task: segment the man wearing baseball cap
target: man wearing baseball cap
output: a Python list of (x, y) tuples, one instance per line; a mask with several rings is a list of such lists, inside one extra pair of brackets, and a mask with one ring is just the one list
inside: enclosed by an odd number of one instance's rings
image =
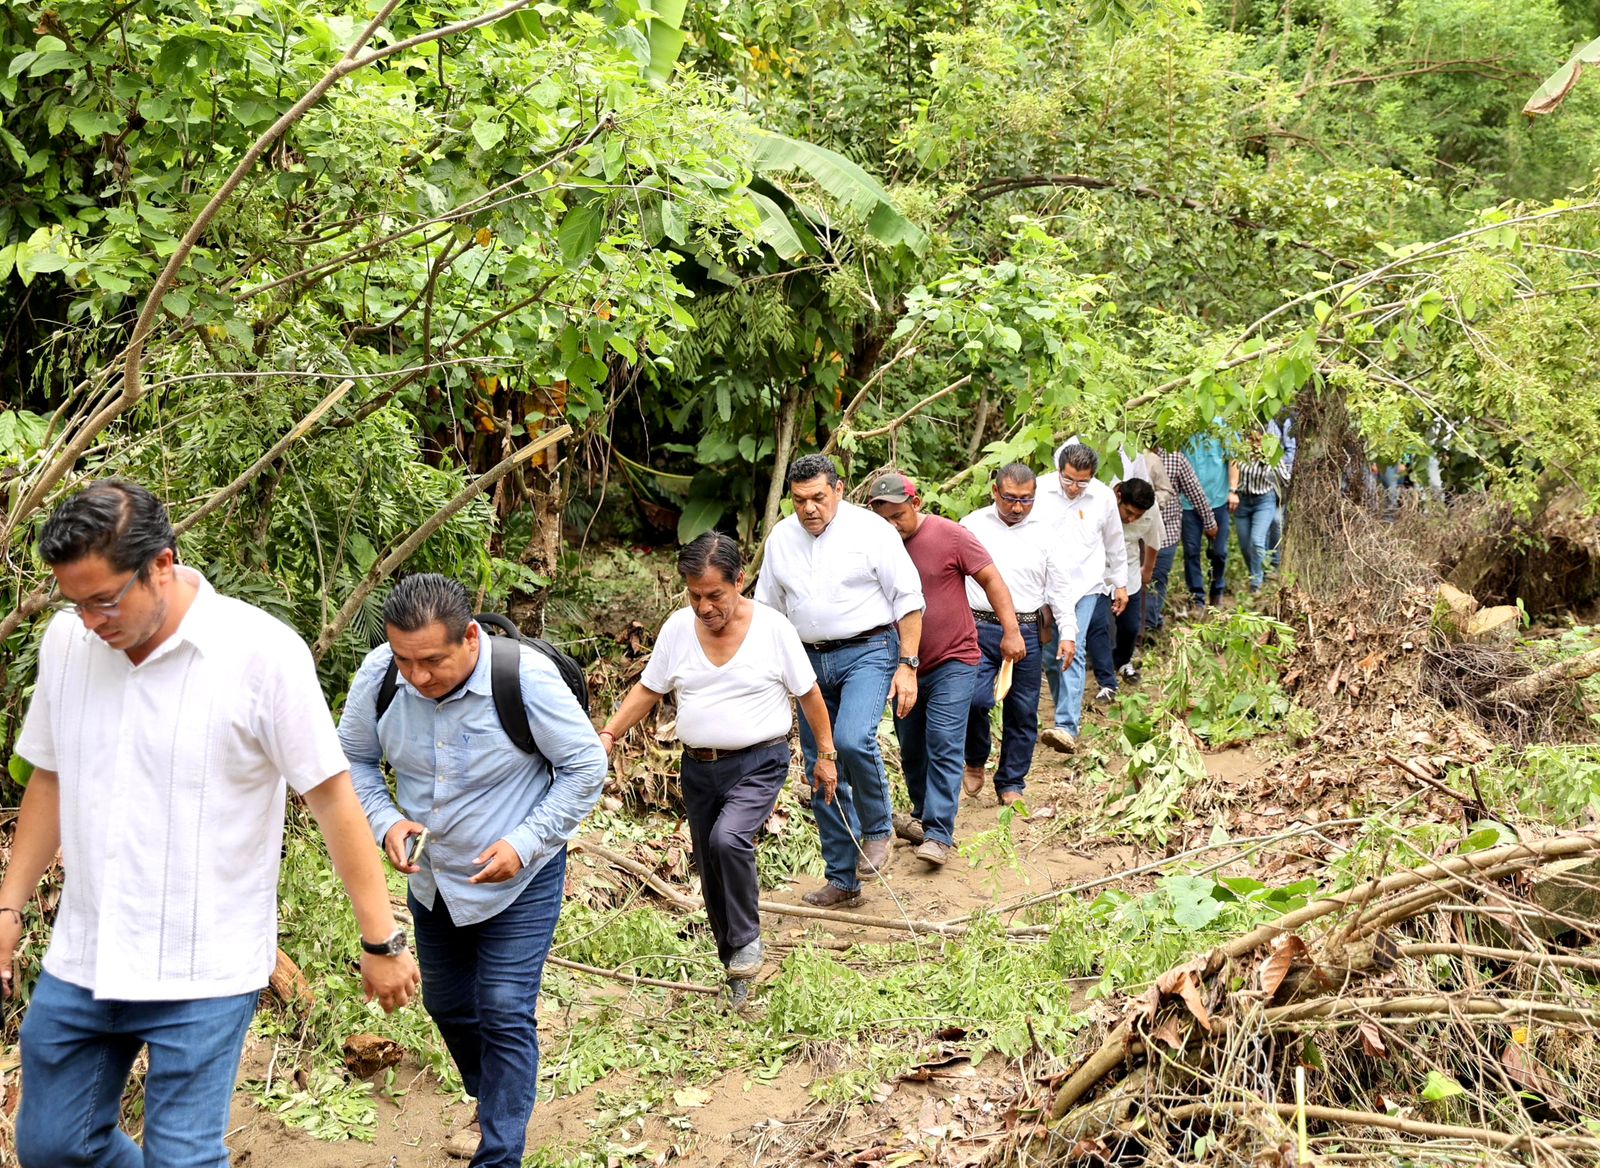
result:
[(934, 868), (942, 867), (954, 852), (954, 829), (965, 759), (966, 730), (975, 676), (981, 656), (976, 625), (967, 600), (967, 579), (972, 578), (984, 591), (1003, 630), (1002, 652), (1017, 661), (1026, 651), (1009, 590), (991, 556), (972, 533), (952, 520), (925, 514), (913, 480), (896, 470), (875, 477), (867, 492), (870, 507), (897, 529), (921, 579), (925, 608), (917, 674), (917, 701), (908, 713), (897, 712), (895, 723), (912, 810), (910, 816), (895, 816), (895, 834), (917, 845), (914, 856)]

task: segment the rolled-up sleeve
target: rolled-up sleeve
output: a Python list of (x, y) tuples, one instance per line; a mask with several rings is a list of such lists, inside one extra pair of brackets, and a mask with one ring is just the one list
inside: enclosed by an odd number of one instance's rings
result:
[(607, 772), (607, 759), (597, 733), (554, 667), (533, 660), (531, 653), (524, 652), (521, 674), (522, 695), (537, 748), (553, 769), (549, 793), (539, 801), (532, 813), (505, 836), (526, 866), (535, 863), (576, 836), (580, 824), (599, 800)]
[(391, 797), (381, 769), (383, 752), (377, 729), (376, 708), (377, 693), (390, 659), (388, 650), (382, 646), (366, 658), (352, 682), (338, 727), (339, 741), (350, 766), (353, 784), (376, 840), (381, 844), (393, 826), (405, 818)]

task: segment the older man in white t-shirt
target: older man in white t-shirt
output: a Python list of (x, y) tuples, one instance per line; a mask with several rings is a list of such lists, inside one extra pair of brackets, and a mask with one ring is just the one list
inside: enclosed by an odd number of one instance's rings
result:
[[(60, 848), (65, 881), (52, 939), (20, 1033), (25, 1091), (16, 1128), (16, 1154), (24, 1168), (94, 1165), (104, 1168), (216, 1168), (227, 1163), (224, 1137), (244, 1034), (276, 959), (276, 899), (286, 782), (306, 799), (352, 901), (362, 936), (362, 976), (368, 994), (390, 1011), (407, 1002), (419, 980), (391, 911), (387, 887), (307, 647), (290, 628), (255, 607), (217, 594), (199, 574), (175, 563), (176, 541), (164, 506), (141, 486), (115, 478), (94, 484), (61, 503), (44, 526), (38, 546), (71, 610), (53, 617), (42, 639), (36, 687), (15, 749), (36, 768), (28, 782), (0, 898), (0, 982), (9, 996), (23, 908)], [(118, 1126), (123, 1088), (140, 1047), (148, 1047), (142, 1151)]]
[[(860, 902), (861, 874), (878, 875), (887, 865), (892, 820), (889, 787), (876, 740), (885, 703), (892, 698), (897, 716), (904, 717), (915, 707), (924, 596), (920, 577), (895, 528), (874, 513), (844, 501), (844, 485), (830, 457), (810, 454), (794, 461), (786, 475), (795, 513), (777, 524), (768, 538), (754, 598), (787, 616), (797, 630), (818, 677), (839, 752), (839, 788), (832, 803), (814, 802), (828, 883), (803, 898), (817, 907), (850, 907)], [(803, 725), (802, 743), (809, 769), (815, 766), (818, 744)]]
[(745, 581), (742, 558), (733, 538), (711, 531), (682, 548), (677, 562), (691, 603), (666, 620), (641, 678), (599, 733), (607, 751), (668, 693), (675, 699), (677, 736), (683, 745), (680, 778), (707, 915), (736, 1006), (762, 967), (755, 840), (787, 779), (790, 755), (788, 737), (793, 721), (791, 699), (798, 698), (805, 721), (820, 746), (813, 779), (822, 801), (832, 801), (837, 783), (831, 724), (815, 674), (793, 626), (779, 612), (740, 595)]

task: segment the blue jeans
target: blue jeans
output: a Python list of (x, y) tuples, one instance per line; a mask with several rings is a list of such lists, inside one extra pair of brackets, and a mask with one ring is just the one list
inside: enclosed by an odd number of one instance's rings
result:
[[(21, 1031), (22, 1076), (26, 1084), (16, 1128), (16, 1158), (26, 1168), (224, 1168), (230, 1160), (224, 1141), (243, 1042), (259, 996), (258, 991), (228, 997), (173, 1001), (95, 1000), (91, 991), (43, 973), (36, 984)], [(141, 1046), (149, 1047), (143, 1150), (118, 1127), (121, 1098), (133, 1062)]]
[[(1109, 599), (1090, 593), (1079, 600), (1075, 610), (1079, 631), (1075, 654), (1071, 664), (1063, 671), (1059, 665), (1058, 652), (1060, 625), (1054, 624), (1051, 637), (1042, 646), (1044, 672), (1049, 679), (1054, 705), (1054, 724), (1076, 738), (1079, 732), (1086, 668), (1086, 640), (1093, 624), (1098, 602), (1104, 598), (1109, 606)], [(1110, 651), (1106, 648), (1106, 660), (1110, 660)]]
[(536, 1098), (539, 1058), (536, 1007), (545, 962), (561, 910), (566, 867), (565, 846), (535, 874), (514, 902), (487, 920), (471, 925), (455, 924), (441, 894), (430, 910), (408, 893), (416, 936), (424, 1005), (435, 1022), (469, 1093), (477, 1099), (482, 1142), (471, 1162), (473, 1168), (520, 1168), (529, 1120)]
[[(818, 795), (812, 799), (828, 883), (849, 892), (860, 889), (857, 867), (860, 854), (858, 843), (889, 838), (891, 830), (891, 804), (887, 779), (878, 747), (877, 729), (884, 712), (899, 653), (899, 633), (892, 629), (866, 641), (826, 651), (806, 648), (829, 714), (838, 756), (838, 785), (832, 805)], [(809, 724), (801, 718), (800, 732), (808, 779), (813, 775), (817, 748)]]
[[(1000, 757), (994, 779), (996, 793), (1024, 788), (1038, 737), (1038, 706), (1041, 686), (1043, 656), (1036, 622), (1019, 626), (1028, 654), (1014, 665), (1012, 687), (1003, 701)], [(966, 729), (965, 760), (967, 766), (985, 767), (991, 751), (989, 712), (994, 706), (994, 683), (1001, 660), (1000, 647), (1003, 631), (998, 624), (979, 623), (977, 627), (982, 656), (974, 676)]]
[(1258, 590), (1263, 586), (1267, 565), (1270, 528), (1277, 511), (1277, 496), (1275, 492), (1254, 493), (1240, 491), (1239, 496), (1240, 502), (1232, 520), (1248, 571), (1251, 590)]
[(1146, 599), (1143, 615), (1144, 629), (1148, 631), (1164, 628), (1164, 604), (1170, 575), (1179, 545), (1174, 544), (1159, 550), (1151, 583), (1145, 591)]
[(964, 764), (966, 728), (977, 664), (953, 660), (944, 662), (918, 678), (918, 701), (906, 718), (894, 718), (905, 779), (914, 817), (922, 823), (926, 837), (952, 846)]
[[(1230, 518), (1230, 513), (1225, 505), (1212, 510), (1217, 530), (1216, 536), (1206, 541), (1204, 535), (1202, 518), (1195, 510), (1185, 508), (1182, 517), (1182, 541), (1186, 582), (1195, 605), (1216, 604), (1221, 600), (1225, 585)], [(1210, 588), (1208, 593), (1202, 559), (1202, 541), (1205, 541), (1204, 555), (1211, 568)]]
[(1115, 651), (1115, 618), (1111, 610), (1112, 599), (1111, 595), (1100, 595), (1097, 599), (1093, 618), (1082, 641), (1089, 654), (1087, 665), (1092, 668), (1100, 687), (1114, 690), (1118, 687), (1114, 661)]

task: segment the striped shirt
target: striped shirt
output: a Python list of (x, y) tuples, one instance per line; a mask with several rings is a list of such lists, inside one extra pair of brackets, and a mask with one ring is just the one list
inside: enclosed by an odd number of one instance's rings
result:
[(72, 612), (54, 616), (42, 638), (36, 687), (16, 748), (18, 755), (59, 777), (61, 854), (66, 879), (44, 967), (53, 975), (105, 999), (155, 1001), (227, 997), (263, 988), (275, 965), (276, 898), (287, 783), (302, 794), (347, 769), (309, 650), (293, 630), (257, 607), (218, 594), (192, 568), (178, 568), (199, 590), (176, 631), (138, 665), (91, 633)]
[(1239, 489), (1240, 493), (1261, 494), (1277, 491), (1281, 483), (1287, 482), (1288, 476), (1281, 467), (1260, 461), (1239, 462)]
[(1162, 549), (1178, 544), (1181, 539), (1182, 501), (1185, 497), (1202, 516), (1212, 510), (1198, 477), (1188, 459), (1180, 452), (1162, 451), (1159, 456), (1176, 493), (1161, 504), (1161, 518), (1163, 529)]

